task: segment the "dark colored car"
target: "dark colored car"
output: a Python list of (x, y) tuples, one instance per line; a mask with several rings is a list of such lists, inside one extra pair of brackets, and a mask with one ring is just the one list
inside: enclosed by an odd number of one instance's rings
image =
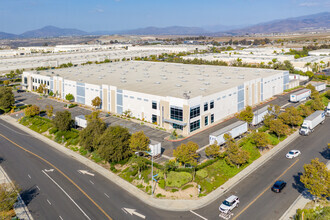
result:
[(278, 180), (278, 182), (277, 180), (273, 186), (272, 186), (271, 190), (274, 192), (280, 193), (285, 186), (286, 186), (286, 182), (285, 182), (282, 180)]

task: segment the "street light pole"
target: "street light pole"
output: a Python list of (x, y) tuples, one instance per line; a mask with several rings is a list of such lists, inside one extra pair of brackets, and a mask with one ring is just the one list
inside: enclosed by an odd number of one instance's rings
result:
[(153, 196), (154, 190), (153, 177), (154, 179), (153, 174), (153, 154), (151, 154), (152, 160), (152, 198)]

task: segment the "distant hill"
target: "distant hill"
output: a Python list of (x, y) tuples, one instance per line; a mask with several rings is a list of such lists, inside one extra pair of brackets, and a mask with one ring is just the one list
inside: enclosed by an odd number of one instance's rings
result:
[(24, 33), (19, 35), (19, 37), (24, 38), (44, 38), (51, 37), (70, 36), (78, 36), (87, 35), (90, 33), (76, 29), (64, 28), (60, 28), (52, 26), (46, 26), (42, 28), (25, 32)]
[(207, 31), (202, 28), (198, 27), (191, 27), (175, 26), (172, 26), (168, 27), (161, 28), (157, 27), (150, 27), (135, 29), (134, 30), (120, 31), (119, 34), (136, 35), (198, 35), (207, 33)]
[(225, 33), (235, 35), (235, 34), (256, 33), (274, 33), (276, 32), (281, 33), (292, 32), (303, 31), (309, 29), (316, 29), (325, 28), (330, 29), (330, 12), (325, 12), (323, 13), (316, 14), (305, 16), (297, 17), (285, 19), (272, 21), (255, 25), (240, 29), (236, 29), (224, 32), (215, 33), (211, 35), (221, 35)]
[(14, 34), (7, 33), (3, 32), (0, 32), (0, 39), (11, 39), (19, 37), (18, 36)]

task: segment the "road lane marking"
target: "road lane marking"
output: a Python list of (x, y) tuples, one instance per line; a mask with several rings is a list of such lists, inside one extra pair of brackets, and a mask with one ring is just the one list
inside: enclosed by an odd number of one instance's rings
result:
[(1, 125), (14, 132), (21, 135), (26, 136), (30, 136), (32, 135), (26, 134), (25, 134), (18, 132), (3, 124), (0, 124)]
[[(263, 192), (262, 192), (252, 201), (240, 212), (235, 216), (234, 216), (233, 220), (237, 219), (243, 212), (247, 209), (259, 198), (268, 190), (269, 190), (269, 188), (275, 183), (273, 183), (271, 184), (265, 188)], [(284, 174), (296, 164), (299, 160), (298, 158), (294, 163), (289, 166), (281, 175), (276, 178), (276, 180), (280, 179)]]
[(204, 220), (207, 220), (207, 218), (206, 218), (191, 210), (189, 211), (194, 214)]
[(50, 206), (51, 204), (51, 203), (47, 198), (47, 202), (49, 203)]
[[(61, 189), (64, 193), (77, 207), (85, 216), (87, 219), (92, 220), (89, 217), (81, 208), (71, 197), (57, 182), (53, 179), (43, 170), (41, 171), (56, 185)], [(48, 199), (47, 201), (49, 202)]]
[(288, 103), (286, 104), (281, 106), (281, 108), (283, 108), (288, 105), (292, 103)]
[(40, 190), (39, 186), (36, 186), (36, 187), (40, 192)]
[(105, 192), (104, 194), (106, 197), (110, 198)]
[(28, 173), (28, 176), (31, 180), (31, 177)]
[(64, 219), (60, 216), (58, 217), (62, 220)]
[(56, 170), (61, 174), (68, 180), (83, 194), (101, 211), (109, 220), (113, 220), (112, 219), (97, 203), (83, 190), (71, 179), (59, 169), (54, 165), (42, 157), (30, 151), (19, 145), (2, 134), (0, 132), (0, 136), (7, 140), (7, 141), (11, 143), (17, 147), (30, 154), (38, 158), (55, 169)]
[(89, 179), (90, 183), (92, 183), (94, 186), (94, 183), (90, 180)]
[(144, 219), (145, 219), (145, 216), (140, 213), (136, 212), (136, 209), (124, 208), (121, 209), (127, 214), (128, 212), (132, 217), (132, 215), (136, 215), (136, 216), (141, 218)]
[(92, 176), (96, 175), (95, 174), (91, 173), (86, 170), (77, 170), (78, 172), (85, 175), (86, 174)]

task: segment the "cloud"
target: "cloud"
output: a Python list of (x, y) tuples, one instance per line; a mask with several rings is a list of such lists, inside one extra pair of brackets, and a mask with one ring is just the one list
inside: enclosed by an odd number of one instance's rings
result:
[(95, 12), (99, 13), (103, 13), (105, 11), (102, 9), (98, 8), (94, 10)]
[(319, 2), (315, 2), (311, 1), (313, 2), (303, 2), (298, 5), (301, 7), (311, 7), (318, 6), (321, 4)]

